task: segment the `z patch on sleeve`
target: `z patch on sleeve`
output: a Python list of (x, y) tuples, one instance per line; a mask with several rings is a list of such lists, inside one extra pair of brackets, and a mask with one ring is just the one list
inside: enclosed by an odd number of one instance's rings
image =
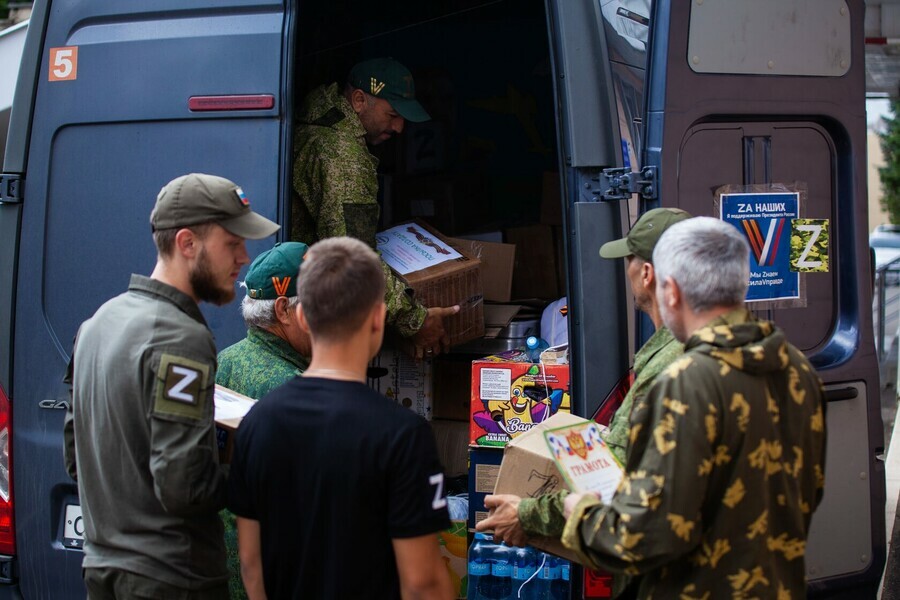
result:
[(157, 385), (153, 411), (155, 415), (177, 417), (198, 421), (204, 417), (208, 397), (209, 365), (165, 352), (161, 355), (157, 378)]

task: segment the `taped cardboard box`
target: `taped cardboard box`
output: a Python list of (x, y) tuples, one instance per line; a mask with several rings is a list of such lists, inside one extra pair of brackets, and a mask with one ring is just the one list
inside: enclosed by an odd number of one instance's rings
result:
[(511, 298), (513, 275), (515, 260), (516, 246), (512, 244), (496, 243), (488, 241), (460, 238), (447, 238), (451, 242), (468, 251), (480, 260), (481, 265), (484, 296), (484, 300), (490, 302), (509, 302)]
[(483, 304), (483, 286), (479, 260), (464, 248), (456, 246), (438, 232), (421, 222), (415, 221), (395, 226), (377, 234), (376, 241), (383, 260), (414, 290), (418, 300), (428, 307), (444, 307), (459, 305), (461, 312), (443, 321), (452, 346), (483, 336), (484, 331)]
[[(566, 413), (558, 413), (508, 443), (504, 451), (493, 494), (512, 494), (525, 498), (531, 498), (563, 490), (571, 490), (552, 457), (549, 447), (544, 437), (544, 432), (551, 429), (584, 423), (585, 419)], [(579, 563), (578, 555), (562, 546), (559, 539), (539, 537), (529, 538), (529, 544), (540, 549)]]

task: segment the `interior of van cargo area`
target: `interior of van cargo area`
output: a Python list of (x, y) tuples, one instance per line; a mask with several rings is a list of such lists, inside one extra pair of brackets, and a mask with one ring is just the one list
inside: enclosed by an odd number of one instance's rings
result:
[[(472, 404), (472, 360), (523, 346), (528, 335), (539, 335), (542, 309), (566, 295), (566, 275), (562, 226), (563, 222), (552, 70), (544, 2), (537, 0), (448, 0), (425, 2), (404, 0), (390, 3), (359, 3), (342, 0), (328, 3), (301, 3), (294, 64), (295, 114), (305, 96), (320, 84), (336, 82), (342, 87), (353, 64), (369, 58), (393, 57), (412, 71), (417, 99), (431, 115), (430, 122), (406, 122), (402, 134), (369, 149), (379, 159), (380, 230), (416, 219), (481, 260), (485, 307), (485, 336), (454, 347), (453, 352), (422, 363), (386, 349), (376, 360), (383, 375), (374, 386), (432, 421), (448, 476), (465, 476)], [(457, 490), (467, 491), (464, 480)]]
[(307, 93), (323, 83), (337, 82), (342, 86), (352, 65), (367, 58), (393, 57), (409, 68), (414, 77), (416, 96), (433, 118), (420, 124), (407, 121), (402, 134), (369, 149), (379, 158), (379, 199), (382, 206), (380, 228), (420, 218), (447, 237), (477, 237), (482, 241), (516, 243), (516, 267), (509, 299), (555, 299), (565, 294), (561, 233), (562, 220), (551, 66), (543, 1), (470, 1), (355, 3), (345, 1), (301, 4), (301, 23), (315, 24), (314, 28), (298, 28), (298, 55), (295, 61), (295, 107), (299, 107)]

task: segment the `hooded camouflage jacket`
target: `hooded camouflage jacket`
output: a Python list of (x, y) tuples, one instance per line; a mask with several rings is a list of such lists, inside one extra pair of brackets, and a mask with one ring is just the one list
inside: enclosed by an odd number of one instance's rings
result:
[[(587, 496), (578, 504), (562, 530), (562, 543), (580, 554), (588, 565), (629, 574), (642, 574), (640, 598), (804, 598), (806, 593), (804, 555), (811, 514), (821, 500), (824, 484), (825, 421), (822, 384), (805, 357), (786, 341), (783, 332), (768, 322), (758, 322), (744, 309), (724, 315), (694, 333), (685, 345), (685, 355), (665, 369), (646, 397), (635, 402), (631, 422), (631, 444), (624, 478), (609, 506)], [(519, 516), (528, 533), (553, 534), (542, 523), (560, 523), (562, 494), (520, 504)]]
[[(349, 103), (341, 94), (337, 84), (318, 87), (307, 96), (298, 118), (300, 124), (294, 132), (293, 198), (291, 239), (309, 244), (328, 237), (347, 236), (357, 238), (374, 248), (380, 210), (377, 200), (378, 185), (376, 169), (379, 161), (368, 151), (365, 140), (365, 130)], [(385, 299), (388, 321), (404, 336), (412, 336), (422, 327), (427, 309), (414, 299), (412, 290), (382, 261), (386, 284)]]

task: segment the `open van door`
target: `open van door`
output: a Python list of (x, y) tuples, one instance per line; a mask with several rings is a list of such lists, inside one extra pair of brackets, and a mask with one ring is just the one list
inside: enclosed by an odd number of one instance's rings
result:
[(769, 186), (801, 190), (799, 217), (828, 220), (831, 232), (829, 271), (801, 274), (797, 302), (768, 303), (758, 316), (775, 321), (798, 348), (805, 352), (826, 384), (828, 440), (824, 499), (814, 516), (806, 554), (811, 593), (852, 587), (855, 597), (873, 596), (883, 568), (885, 545), (883, 464), (875, 459), (883, 449), (878, 373), (873, 337), (871, 285), (867, 239), (865, 81), (863, 26), (865, 6), (862, 0), (759, 0), (755, 2), (654, 2), (647, 84), (645, 166), (657, 167), (661, 205), (679, 207), (697, 215), (720, 216), (718, 188), (762, 190)]
[[(159, 189), (169, 180), (190, 171), (218, 174), (240, 183), (257, 213), (284, 223), (288, 196), (288, 129), (283, 108), (289, 84), (289, 30), (284, 3), (267, 0), (213, 0), (125, 3), (114, 0), (71, 2), (36, 1), (29, 28), (5, 157), (0, 232), (2, 366), (0, 383), (12, 407), (12, 466), (15, 548), (7, 550), (15, 564), (6, 580), (17, 579), (24, 597), (82, 598), (79, 504), (76, 487), (63, 468), (62, 425), (69, 394), (62, 381), (77, 327), (107, 299), (126, 291), (131, 271), (150, 273), (156, 257), (148, 219)], [(234, 342), (244, 334), (232, 306), (203, 310), (220, 346)], [(252, 256), (262, 247), (248, 244)]]

